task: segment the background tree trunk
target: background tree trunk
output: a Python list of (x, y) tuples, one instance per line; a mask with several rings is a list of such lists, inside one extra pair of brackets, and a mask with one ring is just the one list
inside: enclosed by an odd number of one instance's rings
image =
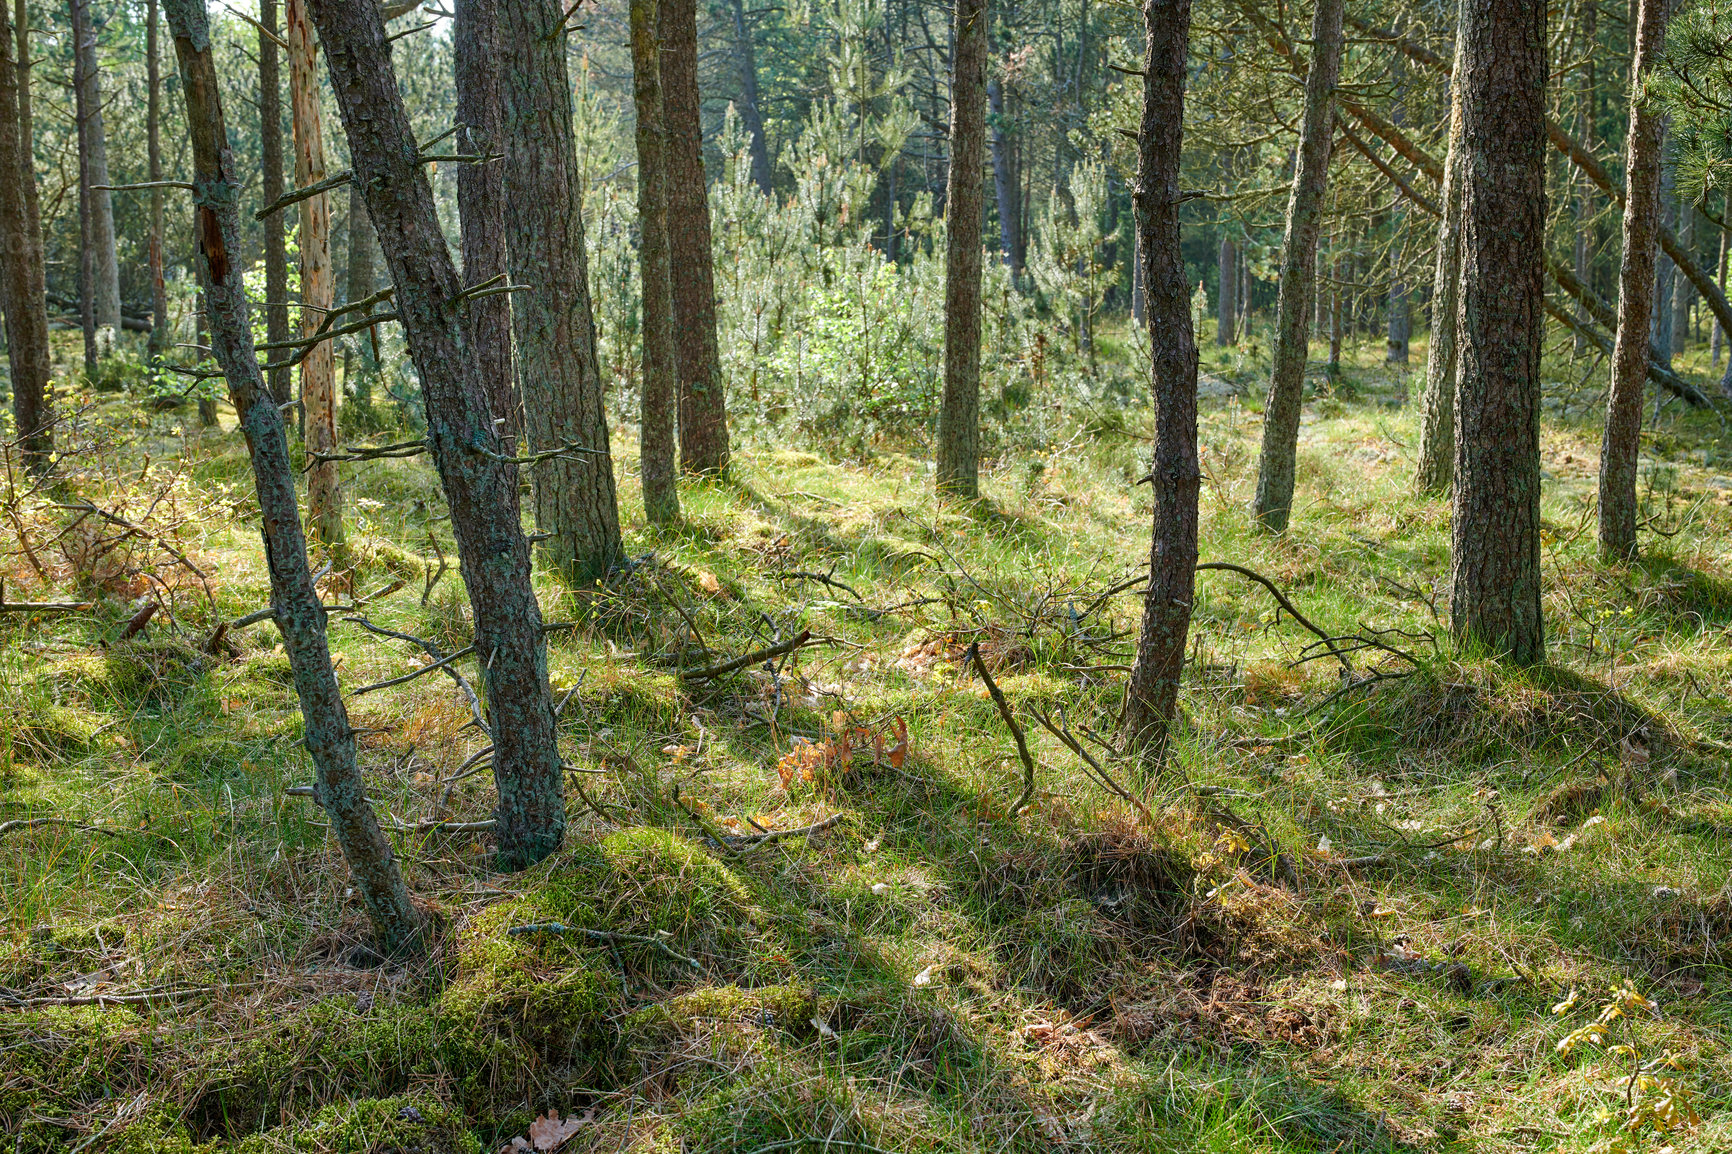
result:
[[(336, 449), (335, 360), (331, 341), (322, 341), (301, 363), (301, 399), (304, 410), (304, 438), (310, 466), (307, 471), (308, 514), (312, 535), (329, 546), (340, 543), (343, 535), (341, 490), (337, 465), (333, 461), (314, 462), (313, 455)], [(291, 120), (294, 134), (296, 187), (305, 188), (326, 178), (317, 61), (317, 44), (304, 0), (287, 0), (285, 41), (289, 46)], [(331, 211), (328, 192), (300, 201), (301, 334), (305, 338), (318, 329), (333, 304), (335, 281), (330, 252)]]
[(1004, 261), (1016, 278), (1024, 273), (1026, 258), (1023, 248), (1019, 214), (1020, 206), (1013, 152), (1005, 129), (1006, 115), (1002, 81), (995, 76), (988, 83), (987, 90), (990, 113), (990, 124), (996, 201), (999, 220), (1001, 251)]
[(958, 0), (955, 10), (949, 169), (945, 204), (946, 240), (945, 384), (937, 438), (936, 482), (939, 492), (967, 499), (978, 498), (982, 243), (986, 115), (985, 69), (989, 14), (986, 0)]
[(1197, 444), (1198, 357), (1181, 246), (1180, 203), (1183, 112), (1191, 0), (1150, 0), (1143, 8), (1147, 34), (1135, 209), (1146, 286), (1156, 429), (1151, 481), (1153, 504), (1150, 568), (1138, 645), (1127, 687), (1121, 726), (1129, 746), (1142, 752), (1145, 765), (1164, 760), (1170, 724), (1176, 713), (1194, 595), (1198, 542), (1198, 502), (1201, 478)]
[(636, 119), (637, 176), (642, 296), (642, 381), (640, 443), (640, 470), (646, 515), (652, 524), (672, 524), (680, 518), (674, 461), (677, 414), (677, 394), (666, 190), (666, 133), (660, 81), (660, 39), (657, 24), (657, 0), (630, 0), (630, 27)]
[(19, 22), (15, 38), (10, 15), (0, 0), (0, 306), (4, 307), (14, 420), (24, 467), (34, 472), (46, 471), (53, 446), (51, 398), (48, 389), (52, 368), (46, 305), (44, 247), (37, 213), (34, 159), (28, 116), (27, 68), (18, 63), (28, 59), (28, 33), (23, 0), (19, 0)]
[[(277, 0), (259, 0), (259, 20), (262, 27), (258, 40), (260, 98), (261, 196), (266, 205), (276, 202), (285, 192), (280, 70), (277, 41)], [(267, 344), (282, 345), (291, 340), (284, 214), (279, 210), (262, 221), (265, 274)], [(278, 405), (289, 403), (292, 396), (292, 370), (286, 367), (269, 370), (269, 390)]]
[(1264, 409), (1264, 422), (1254, 514), (1263, 528), (1280, 533), (1288, 527), (1294, 486), (1297, 436), (1300, 424), (1316, 244), (1327, 181), (1334, 120), (1334, 93), (1339, 77), (1342, 42), (1343, 0), (1317, 0), (1312, 27), (1313, 50), (1305, 88), (1305, 101), (1297, 163), (1288, 206), (1271, 381)]
[(661, 73), (666, 130), (665, 185), (672, 268), (680, 270), (672, 280), (678, 398), (678, 424), (681, 468), (691, 474), (720, 474), (729, 461), (726, 391), (719, 353), (711, 232), (700, 113), (696, 0), (660, 0)]
[(1409, 363), (1411, 327), (1411, 313), (1406, 285), (1398, 279), (1391, 283), (1388, 295), (1387, 337), (1386, 346), (1386, 363), (1405, 366)]
[(615, 484), (595, 337), (580, 200), (582, 184), (575, 148), (562, 19), (565, 7), (557, 0), (515, 0), (498, 8), (505, 125), (505, 174), (510, 210), (507, 219), (511, 279), (534, 290), (511, 294), (518, 376), (529, 448), (539, 451), (571, 444), (589, 451), (541, 464), (534, 469), (536, 527), (554, 535), (541, 544), (543, 555), (575, 586), (599, 583), (623, 558)]
[(1219, 285), (1217, 317), (1217, 346), (1230, 347), (1235, 341), (1235, 322), (1238, 310), (1237, 295), (1237, 274), (1238, 258), (1237, 247), (1224, 233), (1219, 244), (1218, 263)]
[(542, 615), (532, 586), (530, 547), (521, 527), (518, 468), (505, 453), (512, 443), (493, 428), (483, 367), (491, 362), (468, 349), (461, 280), (443, 238), (431, 189), (398, 87), (379, 6), (344, 0), (309, 0), (308, 6), (319, 29), (355, 167), (397, 293), (395, 301), (424, 394), (432, 453), (442, 480), (471, 607), (494, 747), (498, 857), (510, 869), (540, 861), (560, 846), (565, 826), (562, 771), (548, 678)]
[(1465, 154), (1461, 242), (1463, 268), (1457, 397), (1458, 420), (1452, 525), (1451, 625), (1458, 642), (1477, 644), (1522, 666), (1542, 662), (1546, 648), (1541, 610), (1539, 432), (1541, 345), (1543, 335), (1547, 44), (1545, 0), (1474, 0), (1466, 6), (1461, 63), (1462, 136)]
[[(1728, 243), (1729, 233), (1722, 227), (1718, 232), (1718, 254), (1716, 278), (1723, 294), (1725, 290), (1728, 258)], [(1716, 317), (1712, 323), (1711, 346), (1711, 366), (1718, 367), (1720, 360), (1725, 337), (1725, 328)], [(1728, 194), (1726, 205), (1732, 205), (1732, 194)], [(1723, 205), (1723, 221), (1725, 206)]]
[(752, 178), (765, 196), (772, 196), (772, 176), (765, 128), (761, 108), (754, 46), (750, 29), (746, 23), (743, 0), (733, 0), (732, 7), (736, 48), (741, 75), (741, 96), (737, 106), (748, 135)]
[[(161, 357), (171, 344), (164, 270), (164, 196), (162, 188), (153, 188), (150, 192), (149, 276), (152, 295), (152, 326), (147, 345), (150, 358)], [(154, 184), (163, 180), (160, 141), (161, 84), (160, 79), (158, 0), (149, 0), (147, 8), (146, 51), (147, 87), (147, 146), (148, 180)]]
[(81, 188), (81, 219), (84, 223), (81, 242), (81, 268), (85, 274), (81, 294), (86, 314), (86, 369), (93, 372), (97, 361), (111, 355), (122, 326), (118, 260), (109, 176), (96, 33), (90, 14), (91, 0), (70, 0), (74, 66), (74, 85)]
[(1450, 123), (1440, 201), (1443, 214), (1439, 226), (1431, 309), (1431, 327), (1427, 361), (1427, 374), (1420, 408), (1419, 449), (1415, 481), (1416, 491), (1424, 495), (1448, 492), (1453, 479), (1461, 263), (1461, 240), (1464, 170), (1466, 148), (1462, 138), (1461, 74), (1466, 0), (1458, 8), (1456, 44), (1452, 70)]
[[(504, 142), (496, 0), (458, 0), (455, 6), (454, 43), (458, 152), (469, 155), (503, 154)], [(457, 176), (464, 283), (472, 287), (504, 275), (507, 269), (505, 174), (500, 163), (460, 165)], [(511, 352), (511, 307), (508, 293), (471, 300), (467, 306), (468, 340), (474, 355), (488, 359), (481, 372), (491, 391), (488, 404), (501, 432), (513, 437), (521, 430)]]
[[(1690, 308), (1693, 298), (1692, 289), (1687, 279), (1677, 277), (1672, 294), (1669, 352), (1675, 357), (1685, 354), (1690, 333)], [(1696, 213), (1694, 206), (1679, 195), (1677, 202), (1678, 232), (1680, 243), (1688, 250), (1695, 251)]]
[[(1673, 340), (1673, 302), (1677, 286), (1676, 265), (1670, 257), (1662, 253), (1657, 262), (1653, 295), (1652, 344), (1664, 367), (1671, 368), (1674, 349)], [(1658, 205), (1658, 228), (1674, 230), (1678, 218), (1674, 159), (1666, 155), (1665, 134), (1666, 126), (1663, 117), (1658, 126), (1661, 143), (1661, 169)]]
[[(348, 253), (346, 302), (363, 300), (375, 293), (377, 284), (378, 244), (366, 207), (364, 194), (351, 181), (348, 187)], [(371, 409), (373, 380), (379, 370), (376, 329), (350, 337), (353, 344), (345, 347), (343, 362), (344, 386), (363, 409)], [(353, 352), (354, 347), (361, 350), (357, 358)], [(349, 317), (345, 320), (356, 320), (361, 318)]]
[(1667, 0), (1640, 0), (1631, 88), (1631, 109), (1626, 161), (1622, 261), (1620, 268), (1618, 322), (1602, 444), (1599, 479), (1599, 535), (1602, 554), (1615, 561), (1636, 555), (1638, 526), (1636, 489), (1642, 407), (1650, 355), (1657, 355), (1651, 333), (1663, 160), (1660, 115), (1639, 95), (1664, 54)]
[(313, 583), (298, 515), (294, 475), (281, 416), (262, 379), (253, 346), (241, 262), (241, 237), (236, 203), (239, 189), (220, 106), (220, 83), (213, 59), (203, 0), (165, 0), (178, 58), (199, 192), (194, 194), (199, 226), (199, 269), (209, 303), (213, 351), (225, 375), (251, 458), (270, 573), (272, 608), (290, 663), (305, 722), (304, 742), (318, 771), (317, 793), (381, 941), (392, 952), (419, 945), (424, 919), (411, 902), (390, 846), (367, 800), (356, 757), (355, 741), (328, 651), (324, 611)]

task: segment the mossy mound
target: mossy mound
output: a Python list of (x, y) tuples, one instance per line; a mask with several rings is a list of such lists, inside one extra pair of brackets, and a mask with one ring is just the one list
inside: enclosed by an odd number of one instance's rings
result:
[(79, 757), (89, 752), (105, 720), (102, 716), (85, 708), (57, 705), (39, 695), (30, 695), (25, 698), (8, 720), (7, 739), (12, 753), (23, 760), (44, 763)]
[(136, 640), (117, 644), (103, 654), (75, 656), (51, 663), (35, 677), (38, 685), (58, 704), (88, 707), (130, 706), (166, 700), (177, 692), (191, 686), (205, 669), (206, 659), (193, 648), (176, 641)]

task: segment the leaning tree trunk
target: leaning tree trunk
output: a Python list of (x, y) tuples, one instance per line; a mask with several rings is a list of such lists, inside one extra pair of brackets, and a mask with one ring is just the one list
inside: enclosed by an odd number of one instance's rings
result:
[(549, 536), (541, 546), (543, 555), (572, 585), (587, 586), (601, 582), (624, 558), (591, 303), (580, 200), (583, 182), (577, 162), (561, 0), (516, 0), (498, 7), (504, 109), (510, 279), (530, 289), (512, 295), (518, 376), (529, 448), (544, 451), (570, 446), (585, 450), (538, 465), (534, 472), (536, 526)]
[(47, 471), (53, 446), (51, 401), (48, 388), (52, 366), (46, 306), (44, 246), (36, 213), (35, 174), (31, 136), (27, 116), (27, 70), (16, 61), (12, 52), (16, 46), (20, 59), (28, 59), (28, 28), (21, 22), (14, 38), (10, 16), (0, 0), (0, 238), (0, 305), (4, 306), (15, 429), (24, 466), (34, 474)]
[(646, 515), (652, 524), (672, 524), (680, 518), (674, 461), (677, 413), (677, 394), (666, 190), (666, 135), (660, 77), (656, 0), (630, 0), (630, 28), (636, 120), (637, 175), (642, 297), (642, 384), (640, 442), (640, 470)]
[[(258, 66), (260, 91), (261, 195), (266, 204), (273, 204), (285, 193), (280, 71), (277, 38), (277, 0), (260, 0), (259, 11)], [(262, 221), (265, 274), (265, 307), (267, 322), (267, 344), (282, 347), (291, 340), (289, 313), (285, 225), (280, 209)], [(271, 395), (280, 406), (292, 399), (292, 369), (282, 367), (270, 369), (268, 378)]]
[(1011, 270), (1014, 277), (1020, 277), (1024, 270), (1025, 255), (1022, 249), (1017, 181), (1011, 147), (1005, 127), (1006, 115), (1002, 82), (996, 76), (987, 83), (995, 191), (1000, 230), (1000, 246), (1004, 262)]
[(417, 948), (426, 921), (411, 901), (391, 848), (368, 802), (357, 762), (355, 738), (329, 657), (325, 614), (313, 582), (299, 519), (294, 474), (281, 416), (261, 377), (252, 340), (242, 263), (229, 255), (243, 251), (237, 205), (241, 182), (235, 170), (220, 105), (220, 87), (203, 0), (164, 0), (177, 52), (195, 169), (200, 277), (207, 293), (213, 351), (224, 373), (251, 459), (270, 574), (272, 609), (289, 659), (304, 718), (304, 740), (319, 773), (314, 795), (326, 813), (380, 939), (392, 951)]
[(1638, 526), (1636, 485), (1643, 398), (1650, 356), (1662, 159), (1659, 114), (1644, 97), (1644, 90), (1664, 51), (1667, 0), (1641, 0), (1632, 77), (1626, 168), (1618, 323), (1602, 444), (1599, 480), (1599, 534), (1602, 553), (1609, 559), (1627, 559), (1636, 555)]
[(96, 33), (90, 18), (90, 0), (69, 0), (73, 40), (74, 88), (80, 177), (82, 298), (86, 333), (86, 370), (93, 373), (97, 362), (112, 354), (122, 324), (117, 248), (108, 168)]
[(1283, 533), (1289, 524), (1295, 479), (1297, 439), (1301, 415), (1311, 294), (1314, 290), (1315, 252), (1327, 181), (1334, 122), (1334, 93), (1338, 82), (1343, 41), (1343, 0), (1317, 0), (1312, 27), (1313, 52), (1306, 83), (1300, 146), (1288, 208), (1271, 380), (1266, 401), (1254, 515), (1265, 529)]
[(1461, 84), (1462, 22), (1467, 10), (1464, 0), (1456, 19), (1454, 82), (1450, 83), (1449, 150), (1443, 161), (1442, 219), (1437, 225), (1437, 271), (1431, 283), (1431, 345), (1425, 356), (1425, 392), (1421, 395), (1419, 409), (1419, 466), (1414, 472), (1414, 489), (1421, 493), (1446, 493), (1455, 472), (1455, 384), (1457, 335), (1460, 329), (1461, 281), (1461, 206), (1467, 148), (1461, 137)]
[[(456, 0), (453, 37), (459, 153), (476, 156), (502, 154), (504, 146), (496, 0)], [(499, 163), (464, 163), (458, 170), (458, 196), (464, 281), (471, 288), (505, 276), (507, 263), (505, 174)], [(515, 436), (520, 428), (511, 354), (511, 308), (507, 293), (471, 300), (467, 311), (468, 341), (476, 356), (489, 358), (481, 371), (490, 388), (489, 407), (502, 432)]]
[(1222, 235), (1218, 255), (1219, 295), (1217, 315), (1217, 345), (1224, 347), (1233, 345), (1235, 341), (1235, 324), (1238, 308), (1236, 296), (1237, 280), (1237, 247), (1229, 237)]
[(666, 131), (665, 184), (672, 267), (681, 271), (672, 280), (678, 396), (678, 424), (681, 469), (691, 474), (721, 474), (730, 460), (725, 385), (719, 353), (710, 218), (703, 158), (695, 0), (660, 0), (661, 74)]
[(1146, 287), (1156, 429), (1150, 481), (1153, 501), (1150, 570), (1139, 640), (1126, 691), (1121, 727), (1130, 747), (1142, 752), (1145, 766), (1164, 761), (1170, 725), (1175, 715), (1194, 597), (1198, 542), (1198, 503), (1201, 479), (1197, 442), (1198, 356), (1181, 244), (1180, 198), (1183, 110), (1191, 0), (1149, 0), (1143, 8), (1147, 34), (1135, 212)]
[(1457, 396), (1458, 422), (1452, 519), (1451, 625), (1458, 642), (1474, 644), (1523, 666), (1544, 660), (1545, 644), (1541, 606), (1539, 433), (1541, 349), (1544, 321), (1546, 9), (1546, 0), (1472, 0), (1464, 20), (1460, 86), (1465, 157), (1461, 239), (1463, 267)]
[[(154, 359), (162, 356), (171, 345), (164, 271), (164, 189), (154, 186), (150, 192), (149, 272), (152, 296), (152, 326), (147, 345), (148, 355)], [(158, 0), (149, 0), (147, 7), (146, 60), (147, 78), (147, 146), (148, 180), (154, 185), (163, 181), (160, 141), (160, 74)]]
[(988, 15), (987, 0), (958, 0), (955, 11), (949, 168), (945, 207), (947, 246), (945, 336), (945, 380), (937, 443), (936, 482), (939, 493), (971, 500), (979, 496), (979, 424), (982, 246), (986, 112), (985, 74)]
[[(301, 363), (301, 388), (305, 446), (308, 456), (307, 504), (313, 536), (328, 545), (339, 544), (343, 536), (342, 499), (337, 463), (317, 457), (336, 450), (335, 352), (329, 340), (321, 341)], [(294, 170), (297, 187), (306, 188), (326, 179), (317, 60), (318, 47), (304, 0), (286, 0), (286, 42), (289, 47), (291, 117), (295, 152)], [(335, 279), (330, 254), (331, 212), (329, 194), (322, 192), (300, 201), (301, 336), (310, 337), (326, 319), (334, 300)]]
[(498, 801), (496, 833), (501, 864), (518, 868), (541, 860), (559, 848), (565, 825), (562, 772), (548, 675), (542, 615), (534, 593), (529, 543), (521, 528), (518, 467), (508, 454), (513, 440), (494, 429), (483, 366), (491, 362), (468, 347), (465, 314), (469, 302), (441, 231), (434, 198), (401, 97), (380, 8), (347, 0), (307, 0), (322, 40), (354, 163), (396, 292), (395, 302), (422, 387), (428, 418), (428, 439), (446, 496), (465, 586), (469, 592), (491, 730)]
[(733, 0), (732, 9), (736, 50), (741, 77), (741, 97), (738, 108), (747, 131), (752, 178), (764, 196), (772, 196), (772, 180), (767, 139), (761, 110), (754, 46), (750, 29), (747, 24), (742, 0)]

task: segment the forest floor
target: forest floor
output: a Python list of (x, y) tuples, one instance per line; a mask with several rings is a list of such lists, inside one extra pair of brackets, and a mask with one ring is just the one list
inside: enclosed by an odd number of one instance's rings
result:
[[(495, 872), (484, 835), (421, 825), (488, 817), (491, 776), (460, 773), (483, 744), (451, 680), (426, 676), (352, 700), (369, 782), (414, 891), (441, 921), (431, 955), (409, 964), (381, 960), (316, 806), (288, 790), (313, 780), (285, 659), (267, 622), (202, 651), (215, 626), (267, 603), (245, 456), (226, 407), (220, 431), (113, 394), (95, 397), (93, 444), (64, 489), (12, 504), (33, 555), (8, 555), (7, 600), (93, 600), (93, 610), (0, 620), (0, 1123), (12, 1151), (485, 1152), (568, 1133), (564, 1151), (980, 1150), (1331, 1151), (1723, 1150), (1732, 1147), (1732, 884), (1732, 440), (1715, 416), (1668, 409), (1644, 440), (1645, 559), (1626, 568), (1596, 561), (1592, 508), (1598, 440), (1591, 390), (1544, 425), (1544, 564), (1551, 664), (1522, 673), (1452, 650), (1439, 621), (1449, 506), (1409, 494), (1416, 421), (1404, 377), (1369, 349), (1307, 404), (1293, 532), (1273, 540), (1250, 528), (1262, 364), (1205, 349), (1203, 557), (1264, 574), (1346, 653), (1337, 661), (1259, 585), (1235, 571), (1201, 572), (1175, 769), (1146, 783), (1106, 749), (1138, 616), (1130, 578), (1147, 557), (1146, 410), (1075, 412), (1066, 442), (1003, 457), (978, 506), (937, 505), (924, 459), (888, 452), (850, 460), (746, 446), (727, 482), (685, 485), (682, 530), (646, 530), (634, 477), (621, 488), (632, 574), (588, 606), (544, 580), (551, 664), (573, 784), (566, 849), (523, 874)], [(431, 466), (416, 458), (346, 466), (352, 537), (323, 590), (379, 624), (461, 648), (469, 617), (454, 558)], [(345, 687), (410, 674), (428, 658), (332, 614), (332, 641)], [(976, 640), (1034, 750), (1035, 804), (1012, 817), (1023, 773), (1009, 732), (963, 654)], [(816, 640), (783, 662), (718, 679), (683, 675), (807, 628)], [(1034, 717), (1043, 713), (1142, 800), (1128, 804)], [(119, 639), (145, 595), (167, 602), (138, 637)], [(638, 939), (508, 931), (549, 921)], [(1565, 393), (1586, 367), (1563, 360), (1547, 376)], [(144, 532), (63, 506), (88, 499)]]

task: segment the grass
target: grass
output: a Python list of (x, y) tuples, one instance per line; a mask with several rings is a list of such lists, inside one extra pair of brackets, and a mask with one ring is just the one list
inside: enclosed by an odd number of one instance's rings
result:
[[(1203, 555), (1266, 573), (1314, 620), (1341, 632), (1382, 628), (1417, 660), (1358, 660), (1404, 677), (1344, 693), (1332, 661), (1293, 662), (1310, 641), (1258, 587), (1228, 572), (1201, 575), (1176, 774), (1147, 785), (1148, 819), (1094, 784), (1075, 757), (1033, 724), (1038, 800), (1011, 818), (1021, 770), (997, 712), (959, 658), (977, 638), (1017, 711), (1061, 709), (1072, 728), (1110, 733), (1138, 604), (1130, 593), (1084, 611), (1147, 552), (1146, 410), (1092, 409), (1057, 416), (1064, 441), (1005, 448), (977, 506), (936, 505), (925, 459), (887, 449), (839, 463), (815, 452), (746, 445), (728, 482), (685, 485), (678, 531), (645, 528), (634, 478), (621, 479), (630, 554), (649, 560), (607, 600), (586, 606), (544, 581), (547, 616), (579, 625), (549, 640), (565, 750), (605, 817), (572, 796), (568, 847), (535, 870), (501, 876), (474, 834), (397, 833), (402, 866), (443, 927), (425, 962), (380, 967), (342, 862), (310, 802), (284, 790), (312, 780), (286, 665), (267, 624), (232, 637), (235, 653), (202, 652), (213, 625), (264, 605), (266, 589), (239, 438), (111, 398), (97, 408), (67, 488), (150, 526), (208, 576), (208, 587), (149, 540), (72, 533), (44, 495), (19, 506), (38, 558), (4, 555), (12, 598), (96, 600), (92, 613), (0, 620), (0, 820), (54, 815), (104, 827), (18, 827), (0, 840), (0, 1119), (15, 1151), (495, 1151), (550, 1108), (587, 1119), (565, 1150), (902, 1150), (1351, 1151), (1723, 1149), (1732, 1142), (1728, 866), (1732, 580), (1727, 438), (1712, 415), (1664, 414), (1643, 445), (1646, 558), (1613, 568), (1593, 557), (1594, 387), (1549, 412), (1543, 435), (1548, 667), (1519, 673), (1451, 649), (1441, 625), (1449, 509), (1409, 493), (1415, 422), (1404, 377), (1365, 347), (1333, 383), (1318, 376), (1301, 439), (1294, 531), (1270, 540), (1249, 522), (1263, 366), (1256, 355), (1205, 349)], [(462, 645), (468, 609), (453, 571), (422, 592), (451, 546), (428, 465), (374, 462), (345, 472), (353, 535), (325, 590), (333, 599), (406, 582), (365, 610), (377, 623)], [(488, 816), (487, 774), (446, 782), (480, 745), (449, 682), (426, 677), (352, 702), (378, 810), (397, 824)], [(692, 685), (660, 653), (694, 665), (804, 629), (823, 639), (780, 667)], [(349, 687), (409, 672), (417, 655), (334, 619), (332, 645)], [(1657, 1004), (1612, 1020), (1601, 1040), (1557, 1050), (1628, 984)], [(841, 812), (837, 826), (735, 855), (705, 837), (804, 826)], [(544, 921), (662, 939), (696, 968), (634, 942), (507, 931)], [(119, 640), (140, 595), (171, 601), (141, 638)], [(1702, 1119), (1661, 1134), (1651, 1123), (1668, 1102)], [(117, 1005), (49, 1004), (142, 990), (158, 996)], [(1547, 373), (1564, 396), (1582, 371), (1561, 358)], [(1627, 1102), (1648, 1111), (1645, 1133), (1621, 1131)], [(1651, 762), (1622, 751), (1635, 729), (1651, 738)]]

